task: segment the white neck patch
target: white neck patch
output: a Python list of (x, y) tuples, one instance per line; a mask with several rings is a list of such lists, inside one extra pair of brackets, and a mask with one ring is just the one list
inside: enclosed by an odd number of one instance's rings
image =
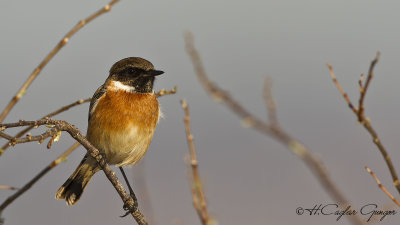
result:
[(128, 92), (134, 92), (135, 90), (135, 88), (131, 86), (127, 85), (124, 84), (118, 81), (112, 81), (112, 85), (111, 88), (116, 91), (118, 90), (122, 90)]

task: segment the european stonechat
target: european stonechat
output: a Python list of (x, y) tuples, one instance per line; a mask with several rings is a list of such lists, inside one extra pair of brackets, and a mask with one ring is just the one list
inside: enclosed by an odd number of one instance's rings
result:
[[(136, 163), (144, 156), (151, 142), (160, 115), (158, 102), (155, 95), (153, 88), (155, 77), (164, 73), (163, 71), (155, 70), (153, 64), (143, 58), (135, 57), (130, 57), (121, 60), (114, 64), (110, 70), (109, 75), (104, 84), (97, 89), (93, 96), (90, 104), (88, 120), (87, 138), (105, 157), (106, 162), (120, 167), (126, 165), (132, 165)], [(81, 162), (75, 171), (59, 189), (56, 194), (56, 199), (65, 199), (68, 205), (72, 205), (76, 204), (93, 175), (100, 170), (96, 160), (86, 154)]]

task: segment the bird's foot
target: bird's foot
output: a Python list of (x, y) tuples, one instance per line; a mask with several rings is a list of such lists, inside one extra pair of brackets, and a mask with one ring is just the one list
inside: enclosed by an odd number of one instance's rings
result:
[(138, 208), (138, 203), (135, 195), (131, 193), (130, 196), (132, 197), (133, 201), (133, 206), (131, 210), (130, 207), (131, 206), (126, 203), (123, 205), (123, 209), (127, 212), (123, 215), (119, 217), (125, 217), (130, 214), (136, 212)]

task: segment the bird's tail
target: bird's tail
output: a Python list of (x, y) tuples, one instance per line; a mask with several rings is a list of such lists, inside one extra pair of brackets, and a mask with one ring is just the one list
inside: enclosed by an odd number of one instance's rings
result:
[(65, 199), (68, 205), (73, 205), (77, 203), (90, 180), (96, 172), (100, 170), (100, 169), (95, 160), (86, 154), (84, 158), (74, 172), (61, 187), (60, 187), (55, 196), (56, 199)]

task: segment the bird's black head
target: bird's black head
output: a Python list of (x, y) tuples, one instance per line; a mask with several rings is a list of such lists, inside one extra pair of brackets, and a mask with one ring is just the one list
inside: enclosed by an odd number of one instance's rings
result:
[(119, 82), (123, 85), (130, 87), (133, 91), (141, 93), (148, 93), (153, 92), (153, 86), (155, 77), (164, 73), (163, 71), (155, 70), (153, 65), (148, 61), (142, 58), (136, 57), (130, 57), (121, 60), (117, 62), (112, 66), (110, 70), (110, 74), (108, 79)]

